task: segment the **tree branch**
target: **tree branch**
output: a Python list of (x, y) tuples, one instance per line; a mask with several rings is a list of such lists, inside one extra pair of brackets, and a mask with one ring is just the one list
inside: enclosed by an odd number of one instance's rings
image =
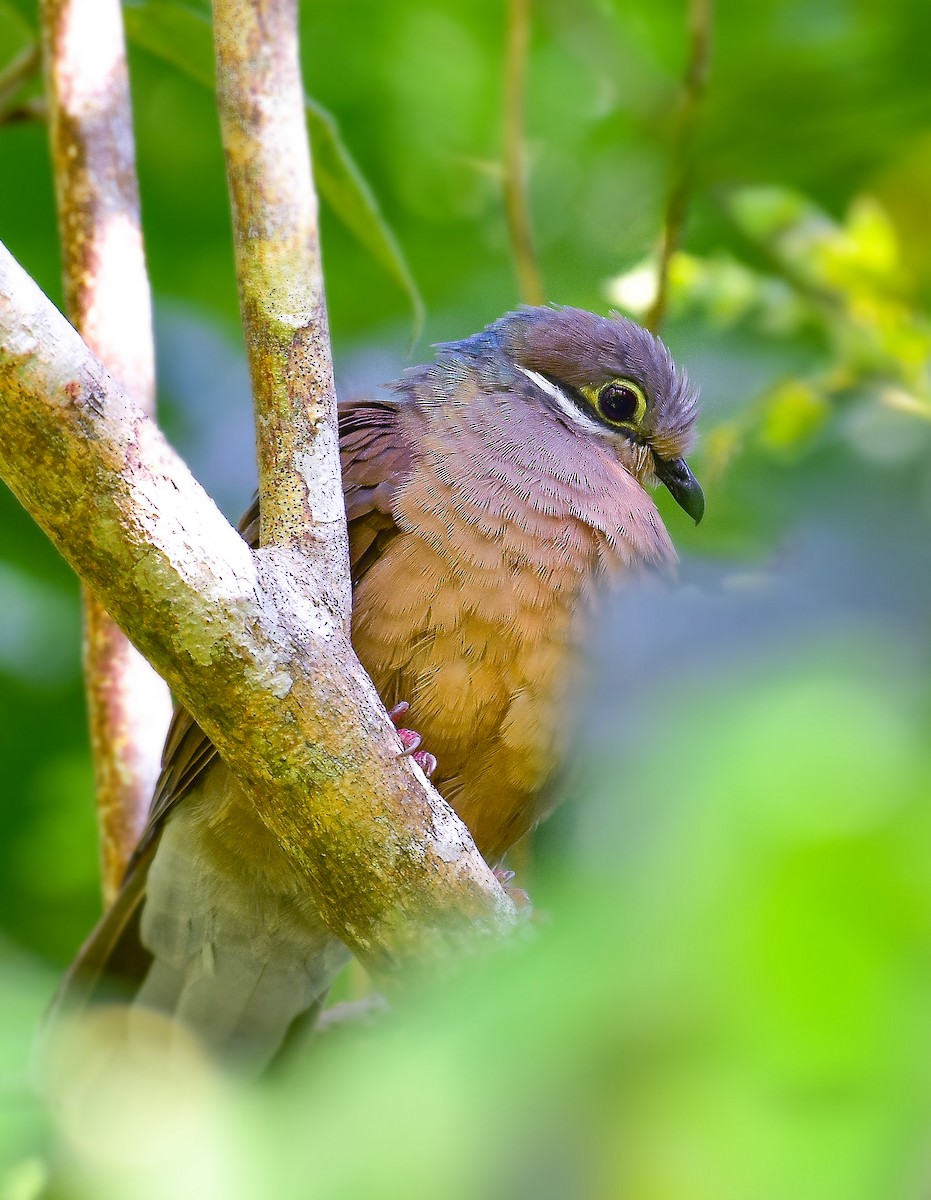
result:
[(317, 197), (313, 186), (299, 59), (296, 0), (214, 0), (214, 19), (217, 59), (218, 102), (231, 197), (238, 286), (253, 389), (257, 435), (262, 545), (293, 545), (311, 553), (334, 608), (348, 624), (351, 603), (348, 554), (340, 471), (335, 395), (319, 245)]
[(394, 969), (461, 952), (478, 930), (497, 933), (513, 924), (514, 911), (461, 823), (409, 760), (398, 756), (398, 742), (380, 700), (350, 648), (343, 621), (318, 596), (306, 555), (275, 546), (252, 553), (221, 515), (150, 420), (121, 394), (102, 366), (4, 248), (0, 249), (0, 473), (56, 546), (176, 692), (249, 792), (259, 813), (311, 890), (327, 923), (383, 981)]
[(544, 302), (543, 288), (533, 243), (526, 183), (524, 120), (524, 94), (530, 23), (530, 0), (509, 0), (505, 85), (503, 188), (509, 234), (522, 300), (527, 303), (537, 305)]
[[(122, 20), (118, 0), (42, 0), (42, 22), (50, 121), (49, 125), (61, 241), (67, 315), (131, 400), (151, 416), (155, 407), (155, 380), (151, 301), (144, 256)], [(159, 769), (161, 748), (172, 708), (167, 687), (89, 592), (85, 591), (84, 671), (95, 773), (105, 902), (110, 903), (118, 890), (130, 855), (141, 833)]]
[(669, 271), (672, 258), (680, 242), (687, 212), (692, 176), (692, 141), (701, 101), (706, 86), (710, 63), (713, 0), (690, 0), (689, 19), (689, 55), (681, 94), (671, 159), (671, 176), (660, 243), (655, 296), (645, 319), (646, 327), (656, 333), (662, 322), (668, 302)]

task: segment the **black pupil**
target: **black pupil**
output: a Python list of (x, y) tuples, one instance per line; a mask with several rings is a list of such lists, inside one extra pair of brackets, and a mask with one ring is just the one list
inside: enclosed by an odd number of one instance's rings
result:
[(628, 422), (635, 417), (638, 407), (638, 395), (632, 388), (622, 385), (609, 385), (603, 389), (600, 395), (600, 406), (603, 414), (607, 419), (617, 422)]

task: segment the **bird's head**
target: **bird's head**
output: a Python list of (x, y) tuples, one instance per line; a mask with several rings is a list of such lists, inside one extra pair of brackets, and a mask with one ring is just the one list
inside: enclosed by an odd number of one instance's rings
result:
[(608, 446), (624, 468), (641, 482), (657, 479), (667, 487), (676, 502), (698, 523), (704, 512), (703, 492), (684, 459), (693, 443), (698, 409), (697, 394), (661, 340), (634, 322), (616, 314), (607, 319), (580, 309), (535, 307), (508, 314), (487, 329), (510, 362), (569, 427)]

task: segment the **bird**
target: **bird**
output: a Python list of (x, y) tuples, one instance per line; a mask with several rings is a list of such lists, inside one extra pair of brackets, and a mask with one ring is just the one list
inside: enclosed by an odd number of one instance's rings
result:
[[(352, 642), (387, 707), (406, 707), (436, 763), (434, 782), (492, 866), (545, 815), (552, 802), (547, 785), (565, 748), (564, 708), (600, 588), (652, 572), (673, 573), (677, 556), (649, 489), (661, 483), (696, 524), (704, 513), (703, 491), (686, 463), (699, 413), (697, 391), (658, 337), (620, 313), (603, 316), (573, 307), (540, 306), (514, 310), (464, 340), (438, 344), (433, 362), (407, 369), (386, 398), (350, 400), (339, 405), (340, 447), (353, 588)], [(313, 1018), (349, 953), (321, 922), (312, 897), (215, 748), (183, 707), (174, 714), (146, 827), (115, 902), (77, 955), (59, 994), (58, 1009), (80, 1009), (109, 994), (123, 997), (128, 1028), (154, 1010), (191, 1031), (211, 1056), (245, 1070), (261, 1072)], [(250, 545), (259, 545), (260, 510), (255, 500), (239, 528)]]

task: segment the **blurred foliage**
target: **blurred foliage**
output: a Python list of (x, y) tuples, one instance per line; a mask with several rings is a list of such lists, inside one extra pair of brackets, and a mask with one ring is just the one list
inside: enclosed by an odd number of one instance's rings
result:
[[(838, 223), (799, 194), (777, 187), (735, 190), (725, 203), (725, 212), (769, 270), (751, 266), (727, 252), (705, 258), (678, 253), (669, 272), (674, 305), (683, 313), (694, 309), (718, 330), (748, 324), (777, 339), (816, 338), (823, 351), (816, 369), (776, 381), (731, 421), (721, 421), (710, 433), (707, 454), (713, 478), (748, 439), (756, 439), (772, 451), (796, 456), (818, 433), (839, 405), (855, 396), (926, 422), (931, 421), (931, 324), (924, 313), (908, 304), (905, 273), (895, 228), (879, 203), (871, 197), (856, 197), (843, 223)], [(650, 259), (610, 283), (611, 298), (634, 315), (641, 316), (655, 291), (655, 264)], [(879, 417), (867, 430), (867, 442), (878, 432)]]
[[(382, 218), (375, 198), (346, 149), (333, 116), (308, 97), (306, 104), (308, 128), (312, 146), (315, 181), (320, 193), (336, 215), (408, 294), (414, 312), (415, 338), (420, 335), (423, 320), (422, 300), (394, 237)], [(209, 17), (170, 0), (151, 0), (125, 7), (126, 35), (130, 41), (175, 66), (186, 75), (213, 90), (215, 86), (215, 69), (212, 30)]]
[[(59, 971), (93, 920), (98, 906), (91, 783), (79, 678), (77, 587), (10, 495), (0, 492), (0, 753), (4, 783), (0, 808), (0, 1198), (216, 1196), (629, 1196), (644, 1200), (918, 1197), (928, 1193), (931, 1086), (926, 1033), (931, 1002), (931, 848), (928, 625), (931, 440), (931, 94), (926, 83), (931, 11), (922, 0), (718, 0), (711, 81), (699, 122), (693, 196), (664, 335), (703, 390), (702, 436), (693, 464), (708, 493), (708, 517), (695, 531), (662, 493), (656, 496), (684, 559), (681, 590), (619, 596), (600, 617), (564, 806), (541, 832), (532, 893), (548, 917), (523, 944), (424, 993), (376, 1030), (339, 1034), (257, 1092), (216, 1076), (194, 1057), (129, 1065), (94, 1097), (36, 1098), (31, 1035)], [(331, 319), (341, 391), (353, 395), (393, 377), (409, 359), (411, 275), (427, 307), (419, 345), (469, 333), (518, 302), (499, 189), (504, 6), (485, 0), (319, 2), (302, 7), (307, 90), (327, 112), (334, 183), (322, 216)], [(527, 103), (531, 206), (547, 294), (557, 302), (643, 311), (647, 307), (686, 39), (683, 0), (535, 4)], [(208, 5), (147, 2), (127, 9), (143, 210), (155, 296), (162, 422), (231, 517), (252, 489), (251, 419), (237, 314), (222, 157), (212, 97), (193, 61)], [(54, 298), (61, 299), (46, 131), (35, 121), (0, 125), (0, 236)], [(0, 70), (35, 40), (35, 0), (0, 0)], [(36, 79), (13, 99), (35, 97)]]

